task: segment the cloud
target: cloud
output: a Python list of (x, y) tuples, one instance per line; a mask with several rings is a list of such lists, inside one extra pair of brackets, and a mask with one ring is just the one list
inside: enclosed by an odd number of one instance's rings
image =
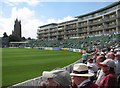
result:
[(14, 7), (13, 9), (12, 7), (11, 17), (14, 18), (26, 19), (24, 20), (29, 19), (32, 17), (34, 17), (34, 11), (31, 10), (26, 7), (24, 7), (20, 9), (16, 9), (16, 7)]
[(64, 17), (63, 19), (57, 19), (51, 18), (47, 20), (47, 23), (59, 23), (72, 20), (76, 18), (74, 18), (70, 16), (66, 16), (68, 17)]
[(0, 17), (0, 36), (3, 36), (3, 33), (6, 32), (7, 32), (8, 36), (9, 35), (11, 34), (14, 27), (10, 25), (14, 25), (14, 20), (13, 22), (12, 18), (6, 18)]
[(11, 16), (8, 18), (2, 17), (1, 15), (0, 20), (1, 18), (0, 23), (0, 34), (1, 32), (0, 36), (3, 36), (3, 33), (6, 32), (7, 32), (8, 36), (9, 35), (11, 34), (13, 29), (14, 29), (14, 22), (17, 17), (19, 21), (20, 20), (21, 20), (22, 30), (22, 36), (27, 37), (25, 38), (29, 37), (36, 38), (37, 29), (38, 25), (43, 25), (42, 21), (41, 21), (36, 18), (35, 17), (34, 11), (31, 10), (25, 7), (20, 9), (16, 9), (15, 6), (12, 10)]
[(45, 25), (51, 23), (60, 23), (66, 21), (68, 21), (74, 19), (73, 17), (69, 16), (65, 17), (62, 19), (57, 19), (51, 18), (43, 20), (41, 19), (43, 18), (38, 18), (35, 16), (35, 12), (34, 11), (29, 9), (30, 8), (24, 7), (20, 9), (15, 8), (17, 7), (13, 7), (11, 13), (10, 17), (8, 18), (1, 16), (0, 17), (0, 36), (3, 36), (3, 33), (6, 32), (7, 32), (8, 35), (12, 34), (12, 30), (14, 29), (14, 22), (17, 17), (19, 21), (20, 20), (21, 20), (22, 30), (22, 38), (23, 36), (27, 38), (29, 37), (34, 38), (38, 37), (37, 36), (37, 30), (39, 26)]

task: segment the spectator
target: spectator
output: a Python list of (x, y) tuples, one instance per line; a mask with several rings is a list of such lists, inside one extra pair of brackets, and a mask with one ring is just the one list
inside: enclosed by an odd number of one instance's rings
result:
[(96, 77), (97, 79), (95, 83), (96, 84), (99, 86), (101, 80), (104, 74), (103, 71), (99, 65), (99, 63), (103, 62), (104, 60), (104, 56), (100, 55), (99, 55), (96, 60), (97, 66), (98, 64), (98, 69)]
[(114, 60), (115, 58), (115, 56), (113, 52), (108, 52), (106, 56), (107, 59), (111, 59)]
[(94, 76), (90, 77), (91, 81), (97, 80), (96, 79), (96, 74), (98, 69), (98, 65), (97, 67), (96, 63), (93, 62), (93, 59), (89, 59), (87, 63), (88, 68), (89, 70), (88, 69), (89, 72), (94, 74)]
[(84, 64), (87, 60), (87, 53), (83, 53), (82, 56), (82, 61)]
[(120, 51), (118, 51), (115, 56), (115, 58), (116, 70), (115, 69), (116, 72), (118, 84), (118, 87), (120, 88)]
[(116, 72), (117, 76), (120, 75), (120, 52), (117, 52), (115, 56), (115, 60), (116, 68)]
[(99, 56), (99, 52), (95, 52), (94, 56), (93, 57), (95, 63), (98, 56)]
[(106, 59), (103, 55), (99, 55), (96, 59), (96, 63), (98, 64), (102, 62)]
[(114, 70), (115, 66), (114, 60), (110, 59), (107, 59), (103, 62), (98, 64), (102, 67), (102, 68), (105, 75), (103, 76), (100, 82), (100, 83), (99, 87), (102, 88), (117, 88), (117, 77)]
[(90, 72), (92, 73), (96, 73), (98, 69), (98, 68), (96, 64), (96, 63), (93, 62), (93, 59), (88, 59), (87, 65), (89, 69)]
[[(54, 80), (55, 75), (50, 72), (46, 71), (45, 70), (42, 74), (42, 76), (43, 76), (45, 81), (42, 81), (40, 83), (40, 88), (61, 88), (61, 86), (58, 82)], [(47, 80), (45, 80), (45, 79), (46, 79)]]
[(69, 72), (61, 69), (56, 69), (58, 70), (54, 70), (50, 72), (48, 71), (44, 71), (42, 76), (44, 81), (43, 80), (40, 84), (41, 88), (45, 88), (42, 86), (46, 86), (48, 88), (69, 88), (71, 84), (71, 78)]
[[(75, 64), (73, 67), (73, 71), (70, 75), (72, 76), (72, 82), (74, 83), (71, 83), (77, 86), (77, 88), (98, 88), (98, 86), (91, 81), (90, 78), (91, 76), (95, 76), (94, 75), (93, 73), (89, 73), (88, 70), (88, 69), (87, 65), (82, 63), (77, 63), (79, 64)], [(72, 88), (73, 88), (73, 87), (72, 86)]]

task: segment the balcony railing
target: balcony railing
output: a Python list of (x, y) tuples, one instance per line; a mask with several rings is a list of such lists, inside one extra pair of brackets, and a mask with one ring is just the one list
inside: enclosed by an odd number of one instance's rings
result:
[(103, 27), (99, 28), (90, 28), (89, 31), (99, 31), (103, 30)]
[(82, 33), (87, 32), (87, 30), (78, 30), (78, 33)]
[(117, 16), (113, 16), (115, 17), (107, 17), (103, 19), (105, 21), (103, 22), (111, 21), (117, 19)]
[(84, 25), (79, 25), (77, 26), (78, 28), (87, 27), (87, 24), (82, 24)]
[(114, 24), (108, 24), (110, 25), (106, 25), (105, 24), (104, 29), (113, 28), (111, 27), (116, 27), (118, 25)]
[(66, 31), (65, 34), (74, 34), (78, 32), (75, 31)]
[(89, 25), (94, 25), (103, 23), (102, 19), (101, 21), (97, 21), (89, 22)]
[(73, 27), (65, 27), (65, 30), (70, 30), (76, 28), (76, 26), (71, 26)]

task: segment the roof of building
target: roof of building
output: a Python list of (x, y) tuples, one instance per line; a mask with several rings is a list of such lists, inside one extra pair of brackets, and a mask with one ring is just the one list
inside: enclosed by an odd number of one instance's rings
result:
[(95, 11), (93, 11), (89, 13), (78, 16), (74, 17), (77, 18), (78, 18), (90, 15), (95, 13), (100, 12), (104, 10), (108, 9), (119, 4), (120, 4), (120, 1), (116, 2), (115, 2), (103, 8), (99, 9)]
[(51, 24), (42, 25), (44, 26), (39, 26), (39, 28), (43, 28), (44, 27), (53, 25), (56, 26), (59, 24), (55, 23), (49, 23)]
[(59, 23), (59, 25), (67, 23), (74, 22), (78, 20), (79, 19), (76, 19), (72, 20)]

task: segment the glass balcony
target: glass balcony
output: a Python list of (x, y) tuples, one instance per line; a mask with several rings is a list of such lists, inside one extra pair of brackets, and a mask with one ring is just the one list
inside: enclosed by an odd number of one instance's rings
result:
[(120, 16), (119, 14), (118, 16), (115, 17), (119, 19), (120, 17)]
[(117, 26), (116, 23), (114, 24), (109, 24), (104, 26), (105, 29), (112, 28), (112, 27), (116, 27)]
[(79, 25), (77, 26), (78, 28), (87, 27), (87, 24), (82, 24), (84, 25)]
[(112, 17), (105, 17), (104, 20), (106, 22), (114, 20), (118, 17), (116, 15)]
[(96, 21), (92, 22), (94, 21), (90, 22), (89, 21), (89, 25), (95, 25), (103, 23), (102, 19), (101, 21)]
[(78, 29), (78, 33), (83, 33), (88, 31), (86, 30), (81, 30), (83, 29), (79, 30)]
[(94, 28), (90, 28), (89, 31), (98, 31), (103, 30), (103, 27), (98, 28), (98, 27)]

